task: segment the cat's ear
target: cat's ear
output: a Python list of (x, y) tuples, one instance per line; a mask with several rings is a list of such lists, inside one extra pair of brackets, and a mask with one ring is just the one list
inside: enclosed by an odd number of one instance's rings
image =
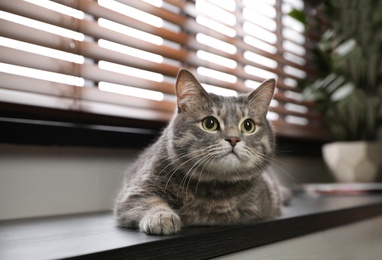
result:
[(185, 69), (181, 69), (179, 72), (176, 80), (175, 89), (177, 100), (178, 111), (192, 111), (198, 108), (202, 107), (202, 104), (208, 102), (209, 98), (208, 94), (203, 88), (196, 78), (194, 77), (192, 73)]
[(263, 116), (265, 116), (268, 111), (269, 106), (273, 96), (276, 85), (276, 80), (274, 79), (269, 79), (265, 81), (259, 86), (259, 87), (248, 95), (249, 103), (252, 109), (257, 113)]

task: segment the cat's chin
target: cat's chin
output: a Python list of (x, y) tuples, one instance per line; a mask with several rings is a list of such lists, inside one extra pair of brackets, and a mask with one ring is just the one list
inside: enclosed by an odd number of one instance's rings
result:
[(218, 158), (216, 158), (210, 162), (208, 168), (209, 170), (209, 174), (203, 175), (201, 177), (203, 180), (205, 176), (209, 181), (213, 180), (222, 181), (235, 181), (248, 180), (253, 178), (256, 171), (254, 170), (253, 165), (250, 160), (246, 160), (241, 157), (239, 153), (231, 151), (225, 154)]
[(243, 161), (241, 161), (239, 157), (236, 153), (232, 152), (230, 152), (223, 156), (214, 160), (215, 161), (210, 164), (214, 165), (210, 168), (213, 168), (216, 172), (223, 173), (227, 173), (234, 172), (240, 170), (243, 166)]
[(235, 164), (240, 163), (240, 159), (238, 154), (234, 152), (231, 152), (227, 154), (223, 157), (222, 156), (223, 161), (233, 164)]

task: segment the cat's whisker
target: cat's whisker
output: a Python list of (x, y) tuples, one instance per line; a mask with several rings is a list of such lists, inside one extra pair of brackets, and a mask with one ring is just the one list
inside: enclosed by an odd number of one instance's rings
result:
[[(207, 147), (203, 157), (196, 161), (192, 167), (187, 172), (183, 178), (180, 184), (180, 186), (185, 186), (187, 181), (187, 185), (185, 191), (187, 194), (188, 187), (192, 178), (192, 177), (197, 170), (203, 163), (203, 162), (206, 158), (210, 161), (215, 157), (213, 156), (221, 154), (222, 148), (221, 150), (221, 145), (217, 144), (215, 144)], [(202, 174), (202, 170), (199, 175), (199, 179)], [(203, 166), (203, 170), (204, 168), (206, 166)], [(179, 188), (178, 188), (178, 194), (179, 192)], [(188, 182), (187, 180), (188, 177)]]
[(277, 168), (278, 171), (284, 175), (282, 176), (286, 176), (293, 184), (302, 184), (302, 182), (298, 179), (294, 177), (290, 174), (282, 167), (276, 164), (278, 162), (282, 164), (286, 165), (286, 163), (279, 161), (275, 160), (276, 163), (274, 163), (272, 164), (273, 168)]
[[(170, 163), (169, 163), (158, 173), (154, 182), (155, 183), (156, 183), (158, 179), (161, 175), (169, 166), (174, 165), (179, 161), (184, 158), (188, 156), (193, 153), (197, 153), (200, 151), (191, 151), (193, 152), (183, 154), (175, 155), (165, 159), (158, 163), (157, 163), (155, 167), (158, 167), (162, 163), (167, 160), (170, 160)], [(177, 159), (173, 160), (173, 158), (175, 158), (178, 157)], [(165, 176), (166, 176), (169, 174), (167, 173)], [(180, 156), (180, 157), (177, 156), (181, 155)], [(169, 172), (171, 172), (170, 170)]]
[[(162, 160), (153, 166), (156, 167), (157, 167), (163, 163), (164, 161), (169, 160), (172, 162), (166, 166), (162, 171), (166, 169), (166, 167), (169, 167), (167, 166), (172, 164), (171, 163), (175, 162), (182, 159), (183, 158), (190, 155), (192, 153), (197, 153), (200, 151), (190, 151), (192, 152), (175, 154), (174, 155), (166, 158)], [(178, 158), (176, 159), (174, 161), (174, 158)]]
[[(248, 148), (246, 148), (247, 154), (248, 152), (247, 157), (249, 160), (253, 161), (253, 164), (257, 166), (258, 170), (256, 171), (262, 171), (266, 169), (269, 165), (270, 156), (259, 151), (258, 150), (254, 151)], [(260, 158), (260, 162), (259, 160)]]
[[(276, 168), (292, 181), (294, 183), (302, 183), (296, 178), (295, 178), (291, 175), (282, 167), (276, 164), (277, 163), (283, 164), (285, 165), (287, 164), (283, 162), (274, 157), (272, 158), (272, 162), (275, 162), (276, 163), (272, 163), (272, 167), (275, 168)], [(256, 154), (249, 150), (248, 151), (255, 155), (269, 160), (268, 156), (264, 154), (259, 152), (257, 153)], [(266, 166), (268, 166), (267, 164)]]
[[(208, 154), (205, 154), (202, 158), (195, 162), (193, 166), (187, 172), (182, 180), (179, 188), (178, 189), (178, 194), (181, 186), (182, 187), (185, 188), (185, 193), (187, 194), (188, 187), (193, 175), (198, 168), (202, 163), (205, 158), (209, 156)], [(187, 181), (187, 185), (186, 187), (186, 183)], [(188, 182), (187, 180), (188, 177)]]
[(174, 170), (173, 171), (168, 173), (167, 175), (166, 173), (166, 176), (171, 173), (170, 177), (168, 179), (164, 188), (164, 191), (168, 190), (167, 189), (168, 183), (169, 185), (170, 180), (179, 169), (186, 164), (191, 161), (195, 159), (196, 158), (200, 158), (198, 157), (203, 156), (203, 154), (201, 155), (199, 154), (198, 156), (192, 157), (181, 164)]
[[(200, 159), (194, 163), (194, 164), (185, 175), (182, 180), (180, 184), (180, 186), (186, 185), (186, 181), (187, 182), (187, 186), (185, 191), (187, 194), (188, 187), (193, 175), (197, 169), (203, 162), (203, 160), (209, 157), (213, 157), (215, 154), (220, 154), (221, 150), (221, 146), (218, 144), (214, 145), (212, 145), (206, 148), (206, 152), (202, 155), (205, 155)], [(180, 187), (178, 190), (178, 194), (179, 192), (179, 191)], [(188, 182), (187, 180), (188, 177)]]
[[(200, 154), (200, 151), (198, 150), (187, 153), (186, 153), (181, 156), (169, 164), (163, 169), (161, 171), (157, 176), (155, 182), (156, 182), (159, 177), (164, 171), (168, 166), (175, 164), (182, 159), (196, 153), (199, 155), (192, 157), (181, 164), (175, 169), (166, 173), (165, 177), (169, 175), (170, 173), (170, 176), (167, 181), (165, 186), (164, 191), (166, 191), (170, 180), (177, 171), (183, 166), (189, 162), (204, 155), (205, 154)], [(219, 150), (220, 145), (216, 144), (217, 145), (212, 145), (206, 148), (207, 152), (212, 153), (210, 152), (215, 152)]]
[[(205, 162), (209, 160), (209, 158), (213, 157), (212, 155), (208, 154), (207, 155), (203, 157), (200, 161), (198, 165), (191, 174), (191, 175), (188, 179), (187, 185), (186, 188), (186, 194), (188, 189), (188, 188), (190, 184), (191, 180), (193, 177), (193, 176), (198, 168), (202, 165), (203, 165), (203, 167), (199, 172), (199, 178), (197, 179), (200, 179), (200, 177), (203, 173), (203, 170), (205, 166)], [(198, 185), (199, 181), (198, 182), (196, 186)], [(204, 162), (204, 166), (203, 164)], [(195, 192), (196, 194), (196, 191)]]
[[(198, 177), (198, 181), (195, 187), (195, 189), (194, 193), (197, 194), (197, 189), (200, 182), (200, 179), (203, 173), (204, 169), (214, 158), (214, 156), (213, 155), (209, 155), (209, 157), (208, 157), (206, 162), (200, 172)], [(210, 171), (207, 171), (207, 175), (209, 172)]]
[(280, 160), (275, 157), (273, 157), (272, 160), (272, 162), (275, 162), (283, 165), (284, 166), (289, 165), (287, 163)]
[[(281, 172), (287, 177), (291, 180), (292, 183), (297, 184), (302, 184), (302, 182), (298, 179), (294, 177), (285, 170), (285, 166), (288, 165), (287, 163), (280, 160), (276, 158), (274, 158), (271, 160), (275, 163), (272, 163), (272, 165), (273, 167), (278, 169)], [(279, 165), (281, 164), (282, 166)]]

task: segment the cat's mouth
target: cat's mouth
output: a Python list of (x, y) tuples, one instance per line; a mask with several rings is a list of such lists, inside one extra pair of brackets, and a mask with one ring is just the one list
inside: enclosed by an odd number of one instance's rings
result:
[(230, 147), (232, 148), (227, 148), (223, 150), (222, 151), (219, 156), (218, 154), (216, 159), (222, 160), (233, 159), (239, 160), (240, 158), (240, 156), (236, 148), (234, 147)]
[(242, 162), (241, 157), (238, 152), (238, 151), (234, 149), (230, 149), (230, 150), (225, 152), (220, 155), (218, 160), (217, 161), (218, 167), (221, 168), (221, 167), (225, 169), (226, 170), (231, 169), (231, 167), (237, 168), (236, 167)]
[(233, 156), (239, 157), (238, 153), (236, 152), (234, 146), (226, 155), (226, 156), (231, 155), (235, 155)]

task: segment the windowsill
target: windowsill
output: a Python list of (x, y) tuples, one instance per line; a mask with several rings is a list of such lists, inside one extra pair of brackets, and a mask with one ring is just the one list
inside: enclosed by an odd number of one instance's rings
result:
[(142, 259), (152, 258), (159, 259), (201, 259), (214, 257), (239, 251), (303, 235), (380, 215), (382, 215), (382, 195), (375, 195), (322, 197), (312, 198), (298, 196), (293, 199), (290, 206), (286, 207), (281, 218), (252, 225), (224, 227), (185, 227), (180, 234), (172, 236), (150, 236), (135, 230), (129, 230), (116, 227), (111, 212), (90, 214), (8, 221), (0, 222), (0, 258), (9, 260), (16, 259), (63, 259), (67, 258), (86, 259), (130, 259), (130, 257)]

